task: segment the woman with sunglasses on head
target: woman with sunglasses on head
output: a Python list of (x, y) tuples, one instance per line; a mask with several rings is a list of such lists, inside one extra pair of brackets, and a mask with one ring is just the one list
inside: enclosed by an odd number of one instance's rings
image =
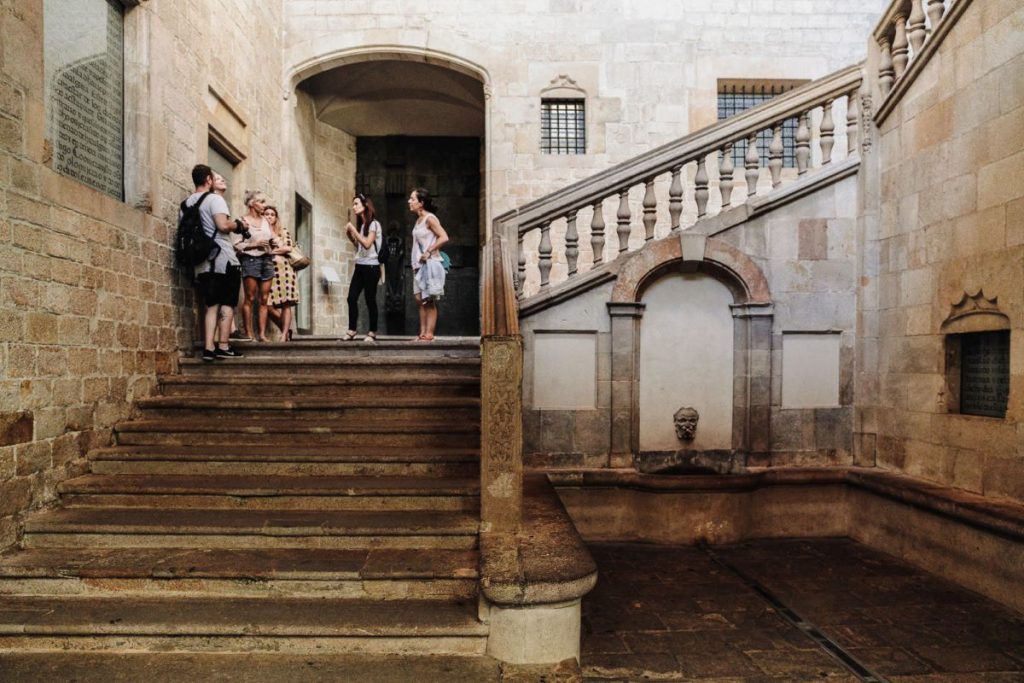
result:
[[(248, 190), (244, 196), (244, 202), (248, 212), (241, 218), (249, 234), (234, 246), (239, 255), (241, 266), (244, 297), (243, 306), (243, 316), (246, 328), (259, 342), (267, 342), (266, 329), (268, 314), (268, 303), (272, 281), (275, 273), (272, 252), (276, 245), (271, 227), (264, 216), (267, 198), (261, 190)], [(258, 298), (259, 303), (258, 320), (258, 328), (253, 326), (253, 307)]]
[(274, 258), (274, 274), (269, 295), (270, 317), (280, 329), (283, 341), (292, 341), (292, 328), (293, 310), (299, 301), (297, 277), (287, 255), (291, 252), (294, 243), (288, 230), (279, 220), (278, 210), (275, 206), (267, 205), (264, 212), (264, 216), (271, 227), (276, 247), (270, 251)]
[(420, 323), (420, 333), (417, 341), (429, 342), (433, 341), (438, 318), (438, 311), (436, 303), (443, 295), (446, 275), (440, 250), (449, 240), (448, 235), (433, 212), (434, 206), (429, 192), (424, 188), (416, 188), (410, 194), (408, 201), (409, 210), (418, 216), (412, 231), (413, 242), (411, 257), (413, 272), (413, 292), (418, 304)]
[(357, 193), (351, 206), (357, 218), (358, 228), (350, 222), (346, 225), (346, 235), (357, 248), (354, 273), (351, 281), (347, 299), (349, 314), (349, 328), (341, 340), (350, 341), (356, 338), (358, 319), (358, 301), (361, 293), (364, 297), (369, 316), (369, 327), (364, 341), (372, 343), (376, 341), (378, 322), (377, 293), (376, 289), (380, 278), (380, 263), (378, 256), (383, 236), (380, 224), (377, 220), (373, 203), (365, 194)]

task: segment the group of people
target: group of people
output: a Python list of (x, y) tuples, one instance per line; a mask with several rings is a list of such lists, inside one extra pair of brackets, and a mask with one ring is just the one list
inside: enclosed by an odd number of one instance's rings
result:
[[(294, 307), (299, 301), (296, 275), (288, 257), (295, 245), (287, 228), (279, 221), (279, 213), (261, 190), (250, 190), (244, 194), (245, 214), (239, 219), (232, 219), (224, 194), (228, 190), (225, 178), (202, 163), (191, 170), (195, 191), (183, 202), (187, 208), (199, 203), (199, 220), (206, 234), (215, 240), (209, 258), (195, 266), (196, 292), (204, 307), (202, 360), (211, 361), (244, 355), (230, 344), (239, 291), (243, 292), (242, 314), (244, 327), (236, 337), (267, 341), (267, 325), (270, 320), (280, 328), (283, 340), (290, 341)], [(420, 329), (417, 341), (433, 341), (438, 318), (437, 302), (444, 294), (446, 268), (441, 249), (450, 239), (436, 216), (429, 191), (418, 187), (409, 194), (408, 209), (417, 217), (412, 232), (411, 266), (413, 271), (413, 292), (419, 312)], [(347, 223), (346, 234), (356, 248), (355, 263), (348, 293), (349, 327), (341, 339), (349, 342), (357, 338), (359, 297), (364, 296), (369, 317), (369, 329), (363, 340), (375, 343), (379, 321), (376, 292), (383, 265), (379, 259), (384, 236), (371, 198), (357, 192), (352, 205), (357, 224)]]
[[(419, 313), (420, 328), (417, 341), (428, 342), (434, 339), (438, 317), (437, 301), (443, 296), (446, 274), (441, 248), (449, 242), (448, 235), (435, 214), (432, 199), (426, 188), (416, 188), (411, 192), (407, 201), (409, 209), (417, 218), (412, 231), (411, 265), (413, 272), (412, 289)], [(358, 305), (360, 296), (364, 296), (369, 318), (369, 328), (364, 340), (375, 343), (378, 327), (378, 309), (376, 301), (376, 288), (381, 276), (380, 254), (383, 236), (372, 199), (358, 192), (353, 199), (352, 208), (358, 225), (346, 224), (346, 235), (356, 247), (355, 263), (347, 298), (350, 325), (341, 340), (348, 341), (356, 340), (359, 312)]]
[[(200, 163), (191, 170), (195, 191), (183, 202), (187, 208), (199, 204), (198, 212), (201, 225), (206, 233), (215, 239), (209, 258), (195, 266), (195, 282), (198, 296), (205, 308), (203, 316), (204, 345), (201, 357), (205, 361), (243, 356), (241, 352), (230, 346), (235, 308), (238, 303), (240, 290), (244, 292), (242, 309), (244, 328), (238, 330), (238, 337), (245, 339), (252, 333), (257, 341), (266, 341), (268, 319), (278, 325), (285, 340), (290, 340), (293, 309), (298, 303), (297, 277), (287, 257), (295, 244), (288, 230), (279, 220), (279, 211), (260, 190), (246, 191), (244, 198), (246, 213), (239, 219), (232, 219), (224, 194), (227, 190), (226, 178)], [(253, 308), (256, 304), (259, 308), (254, 320)]]

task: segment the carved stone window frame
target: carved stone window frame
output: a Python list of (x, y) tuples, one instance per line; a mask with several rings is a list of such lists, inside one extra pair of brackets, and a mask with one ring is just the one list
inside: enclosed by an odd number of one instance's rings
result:
[[(965, 291), (959, 301), (951, 305), (950, 312), (941, 326), (944, 348), (944, 385), (945, 409), (947, 413), (959, 415), (966, 418), (1004, 420), (1009, 412), (1009, 406), (1001, 417), (962, 412), (961, 399), (961, 380), (963, 368), (962, 357), (962, 346), (965, 335), (994, 332), (1006, 332), (1012, 334), (1010, 320), (1007, 314), (1000, 310), (997, 297), (990, 298), (986, 297), (983, 290), (978, 290), (974, 295)], [(1012, 379), (1012, 373), (1008, 379)]]
[[(540, 104), (542, 113), (546, 104), (554, 102), (582, 102), (584, 123), (583, 128), (583, 151), (579, 152), (564, 154), (544, 150), (541, 142), (540, 153), (545, 156), (572, 156), (589, 154), (591, 150), (589, 148), (592, 137), (590, 129), (591, 125), (587, 91), (579, 85), (577, 81), (566, 74), (560, 74), (553, 79), (540, 92)], [(543, 121), (538, 121), (541, 126), (540, 140), (543, 140)]]

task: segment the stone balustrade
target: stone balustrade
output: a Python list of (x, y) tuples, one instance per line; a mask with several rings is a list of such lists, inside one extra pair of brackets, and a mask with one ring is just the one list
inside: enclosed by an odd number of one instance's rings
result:
[[(714, 215), (788, 183), (799, 182), (807, 173), (857, 154), (860, 119), (857, 100), (862, 80), (860, 64), (824, 77), (696, 133), (646, 153), (497, 218), (494, 232), (518, 241), (516, 288), (520, 299), (548, 291), (553, 286), (566, 282), (654, 239), (685, 228), (704, 217)], [(792, 167), (784, 167), (783, 123), (796, 119)], [(737, 146), (746, 147), (741, 160), (734, 152)]]
[(874, 78), (873, 89), (882, 97), (874, 113), (875, 124), (880, 125), (911, 83), (945, 36), (970, 4), (972, 0), (893, 0), (874, 31), (873, 38), (874, 42), (868, 62), (869, 72)]

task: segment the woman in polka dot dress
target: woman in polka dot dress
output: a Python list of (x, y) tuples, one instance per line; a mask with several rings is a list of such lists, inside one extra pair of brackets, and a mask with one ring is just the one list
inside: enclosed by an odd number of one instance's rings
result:
[(274, 262), (274, 277), (272, 281), (269, 300), (271, 317), (281, 330), (285, 341), (290, 341), (292, 337), (291, 327), (294, 308), (299, 300), (297, 280), (296, 274), (286, 255), (290, 252), (294, 243), (288, 230), (279, 221), (278, 212), (275, 206), (267, 206), (264, 214), (272, 229), (275, 237)]

